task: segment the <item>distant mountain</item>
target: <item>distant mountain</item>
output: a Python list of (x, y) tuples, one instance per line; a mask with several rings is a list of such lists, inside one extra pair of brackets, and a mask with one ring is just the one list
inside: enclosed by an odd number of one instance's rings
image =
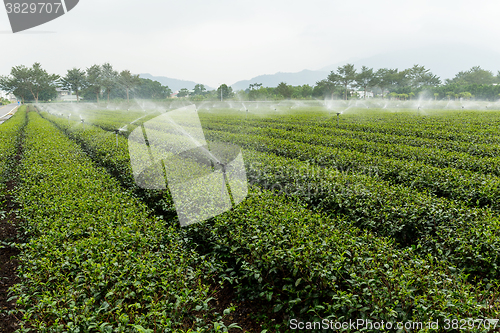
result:
[(494, 51), (469, 45), (451, 44), (442, 44), (439, 45), (389, 52), (365, 58), (358, 58), (334, 64), (315, 70), (304, 70), (300, 72), (292, 73), (285, 73), (279, 72), (275, 74), (260, 75), (249, 80), (245, 80), (239, 81), (231, 85), (234, 90), (247, 89), (251, 83), (261, 83), (265, 86), (271, 87), (275, 87), (281, 82), (296, 86), (306, 84), (313, 86), (318, 81), (325, 79), (332, 70), (336, 70), (340, 66), (350, 63), (354, 64), (358, 71), (363, 65), (376, 70), (380, 68), (396, 68), (400, 70), (412, 67), (416, 64), (422, 65), (431, 70), (432, 73), (440, 77), (442, 81), (449, 78), (453, 78), (458, 72), (467, 70), (474, 66), (479, 66), (484, 69), (492, 71), (495, 76), (500, 68), (500, 54)]
[[(177, 91), (183, 88), (186, 88), (190, 90), (194, 89), (195, 85), (199, 83), (191, 81), (182, 80), (170, 78), (162, 76), (154, 76), (148, 73), (139, 74), (139, 78), (149, 79), (160, 82), (162, 85), (167, 86), (173, 91)], [(214, 89), (205, 85), (206, 90), (212, 90)]]
[(318, 71), (304, 70), (297, 73), (287, 73), (279, 72), (275, 74), (260, 75), (249, 80), (245, 80), (239, 81), (230, 86), (235, 90), (244, 90), (248, 88), (250, 84), (257, 83), (262, 83), (264, 87), (276, 87), (279, 83), (284, 82), (290, 85), (294, 86), (308, 84), (314, 86), (316, 82), (324, 79), (328, 76), (329, 72), (325, 71)]

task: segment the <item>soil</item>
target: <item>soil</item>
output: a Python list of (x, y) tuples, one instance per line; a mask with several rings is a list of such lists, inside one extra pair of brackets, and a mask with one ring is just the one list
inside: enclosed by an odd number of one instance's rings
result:
[[(0, 242), (5, 242), (0, 244), (0, 332), (5, 333), (10, 333), (15, 332), (18, 328), (19, 319), (8, 311), (14, 310), (16, 306), (15, 300), (7, 300), (12, 296), (7, 293), (9, 288), (20, 281), (16, 273), (19, 262), (16, 257), (19, 253), (18, 249), (2, 244), (20, 241), (18, 231), (18, 227), (19, 221), (15, 213), (16, 206), (11, 195), (7, 194), (3, 199), (4, 203), (0, 208)], [(15, 186), (14, 181), (9, 181), (7, 184), (8, 193), (11, 193)]]
[[(209, 303), (214, 306), (216, 312), (221, 313), (232, 305), (235, 306), (235, 311), (229, 314), (224, 320), (224, 324), (227, 326), (235, 322), (243, 330), (237, 329), (230, 329), (229, 332), (238, 332), (259, 333), (263, 331), (264, 329), (255, 317), (258, 314), (262, 314), (264, 307), (259, 301), (235, 301), (237, 297), (235, 290), (229, 283), (225, 283), (223, 288), (219, 287), (215, 297), (217, 299)], [(283, 315), (274, 313), (271, 310), (267, 315), (269, 321), (273, 323), (284, 323)], [(268, 329), (268, 333), (273, 332)]]

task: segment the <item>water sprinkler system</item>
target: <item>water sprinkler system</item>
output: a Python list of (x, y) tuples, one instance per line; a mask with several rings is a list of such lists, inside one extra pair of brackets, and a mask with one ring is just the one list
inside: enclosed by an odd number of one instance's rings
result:
[(116, 138), (116, 147), (118, 147), (118, 134), (120, 130), (118, 129), (114, 130), (114, 131)]
[(82, 118), (81, 117), (81, 122), (83, 126), (83, 129), (85, 129), (84, 123), (84, 119)]
[(336, 113), (337, 117), (337, 127), (339, 127), (339, 117), (341, 113), (339, 112)]
[(234, 205), (234, 200), (229, 186), (226, 173), (228, 167), (226, 162), (226, 164), (222, 163), (219, 161), (217, 161), (217, 165), (220, 165), (222, 169), (223, 176), (222, 193), (224, 196), (224, 189), (226, 189), (227, 190), (230, 197), (231, 203), (233, 207)]

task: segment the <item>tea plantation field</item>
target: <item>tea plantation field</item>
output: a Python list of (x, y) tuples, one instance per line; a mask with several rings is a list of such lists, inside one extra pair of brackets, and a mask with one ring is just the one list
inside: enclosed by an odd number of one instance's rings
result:
[[(249, 189), (247, 199), (229, 211), (208, 220), (181, 228), (170, 190), (144, 190), (135, 185), (130, 159), (128, 137), (136, 127), (169, 109), (150, 111), (49, 104), (23, 107), (0, 128), (0, 229), (11, 223), (16, 226), (17, 236), (0, 233), (0, 250), (16, 249), (17, 281), (4, 278), (11, 300), (0, 304), (0, 321), (6, 317), (21, 332), (290, 332), (300, 322), (307, 331), (384, 332), (495, 332), (500, 328), (500, 111), (474, 110), (415, 110), (351, 109), (340, 116), (319, 106), (267, 107), (266, 112), (226, 107), (199, 108), (197, 112), (209, 146), (228, 142), (242, 148)], [(373, 323), (354, 328), (334, 325), (357, 320)], [(374, 325), (389, 322), (392, 327)]]

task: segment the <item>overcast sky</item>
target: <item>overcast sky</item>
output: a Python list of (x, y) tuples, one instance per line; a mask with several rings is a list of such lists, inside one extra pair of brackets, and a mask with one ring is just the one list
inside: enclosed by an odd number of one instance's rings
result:
[(72, 67), (86, 68), (96, 63), (110, 62), (117, 70), (129, 69), (134, 73), (144, 73), (199, 82), (215, 87), (222, 83), (230, 84), (262, 74), (281, 72), (295, 72), (305, 69), (315, 70), (331, 64), (374, 55), (390, 51), (430, 45), (443, 42), (460, 43), (500, 52), (498, 16), (500, 12), (500, 0), (420, 0), (416, 1), (386, 0), (346, 0), (342, 1), (312, 0), (307, 1), (285, 0), (217, 0), (213, 1), (189, 0), (172, 1), (158, 0), (80, 0), (79, 4), (64, 16), (23, 33), (12, 34), (5, 9), (0, 9), (0, 75), (8, 75), (12, 66), (23, 64), (29, 66), (37, 61), (50, 72), (62, 74)]

